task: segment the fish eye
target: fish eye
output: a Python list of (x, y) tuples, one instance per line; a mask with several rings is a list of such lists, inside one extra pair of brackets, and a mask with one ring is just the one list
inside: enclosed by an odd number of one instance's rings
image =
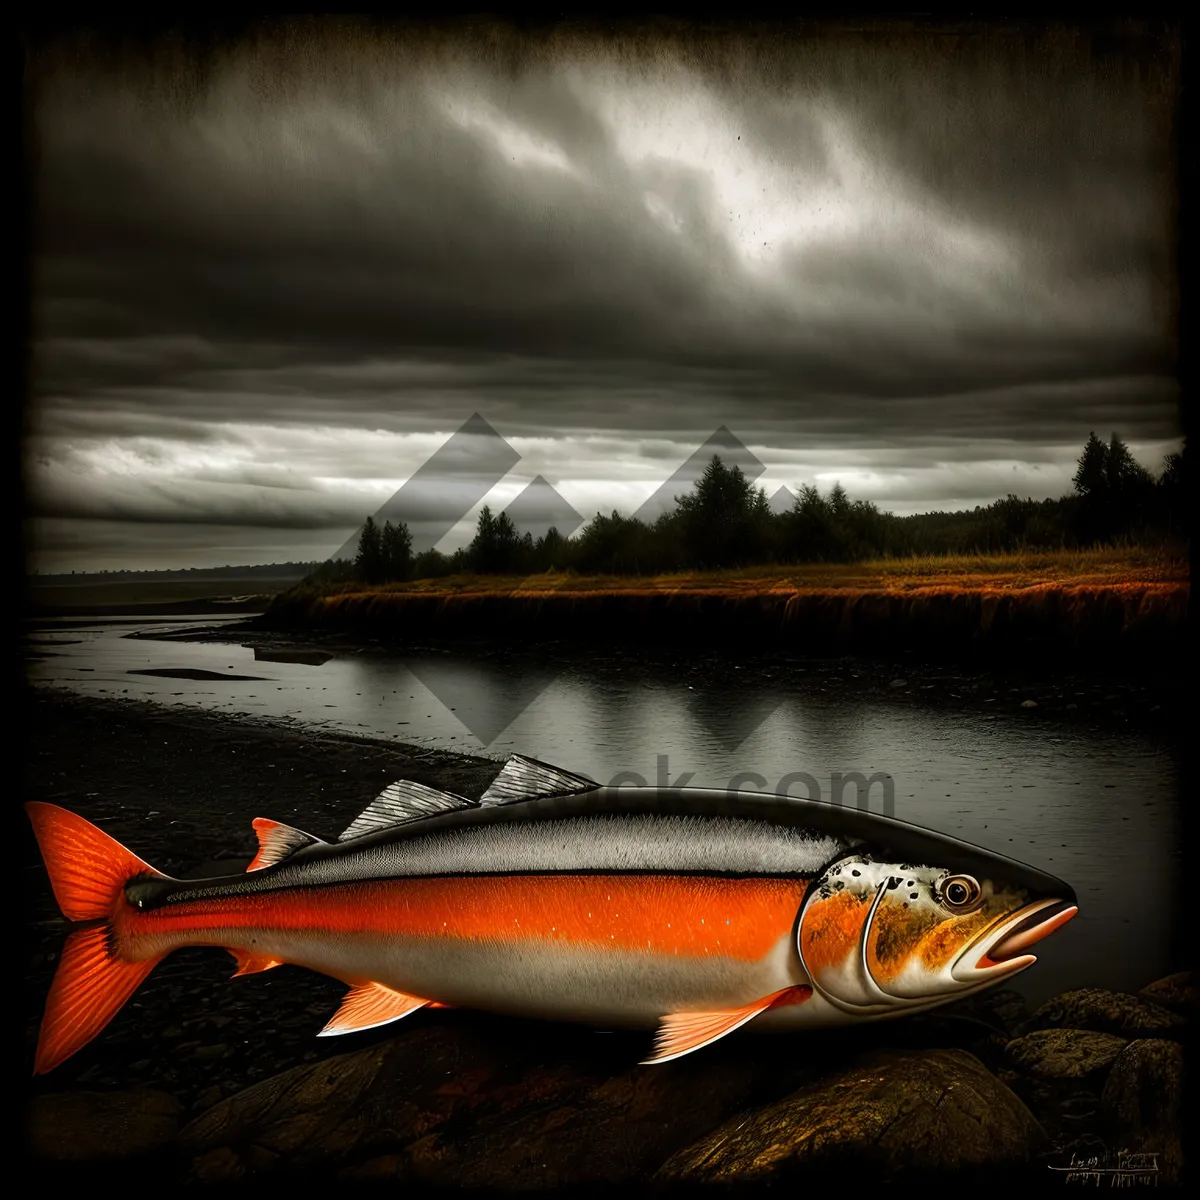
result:
[(968, 875), (955, 875), (945, 879), (940, 888), (940, 899), (945, 906), (956, 911), (962, 911), (975, 907), (982, 895), (982, 890), (977, 880)]

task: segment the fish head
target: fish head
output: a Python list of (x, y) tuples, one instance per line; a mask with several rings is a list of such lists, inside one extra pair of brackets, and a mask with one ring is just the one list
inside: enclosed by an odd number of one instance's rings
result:
[(809, 889), (797, 923), (797, 950), (814, 989), (837, 1008), (860, 1017), (882, 1017), (932, 1007), (977, 991), (1012, 976), (1037, 962), (1027, 949), (1072, 918), (1077, 911), (1073, 889), (1061, 881), (1005, 859), (974, 852), (966, 863), (933, 866), (863, 853), (848, 855), (831, 864)]

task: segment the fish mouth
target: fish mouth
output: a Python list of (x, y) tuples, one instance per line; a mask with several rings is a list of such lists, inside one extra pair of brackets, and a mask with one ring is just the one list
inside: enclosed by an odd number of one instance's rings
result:
[(1078, 913), (1078, 907), (1074, 902), (1061, 899), (1049, 899), (1025, 906), (1013, 915), (987, 930), (965, 948), (952, 969), (952, 976), (961, 982), (975, 982), (1015, 973), (1037, 962), (1036, 956), (1026, 953), (1027, 949), (1064, 925)]

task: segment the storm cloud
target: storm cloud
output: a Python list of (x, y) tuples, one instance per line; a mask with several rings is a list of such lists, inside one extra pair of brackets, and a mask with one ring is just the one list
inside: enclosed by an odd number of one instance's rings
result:
[[(512, 498), (540, 474), (578, 511), (635, 510), (718, 426), (727, 426), (765, 465), (763, 486), (833, 483), (899, 512), (986, 502), (1008, 492), (1060, 495), (1088, 430), (1119, 430), (1151, 468), (1178, 443), (1175, 229), (1178, 46), (1164, 34), (836, 31), (797, 36), (658, 34), (520, 36), (500, 28), (373, 31), (319, 23), (269, 31), (202, 58), (167, 42), (136, 61), (83, 41), (41, 47), (31, 63), (29, 94), (34, 151), (33, 396), (26, 460), (30, 503), (45, 565), (205, 565), (229, 540), (200, 546), (197, 530), (237, 526), (276, 534), (237, 544), (291, 547), (286, 557), (323, 558), (477, 411), (522, 457), (488, 502)], [(72, 522), (105, 529), (86, 564)]]

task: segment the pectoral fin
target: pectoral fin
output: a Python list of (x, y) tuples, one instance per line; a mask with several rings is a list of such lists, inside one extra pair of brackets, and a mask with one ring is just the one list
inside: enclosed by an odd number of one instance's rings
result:
[(399, 992), (378, 983), (368, 983), (353, 988), (345, 997), (341, 1006), (318, 1036), (333, 1036), (377, 1027), (399, 1019), (427, 1005), (428, 1001)]
[(812, 991), (807, 988), (785, 988), (739, 1008), (721, 1011), (673, 1013), (662, 1018), (657, 1032), (653, 1056), (643, 1061), (640, 1065), (649, 1065), (667, 1062), (710, 1044), (745, 1024), (769, 1008), (802, 1002)]

